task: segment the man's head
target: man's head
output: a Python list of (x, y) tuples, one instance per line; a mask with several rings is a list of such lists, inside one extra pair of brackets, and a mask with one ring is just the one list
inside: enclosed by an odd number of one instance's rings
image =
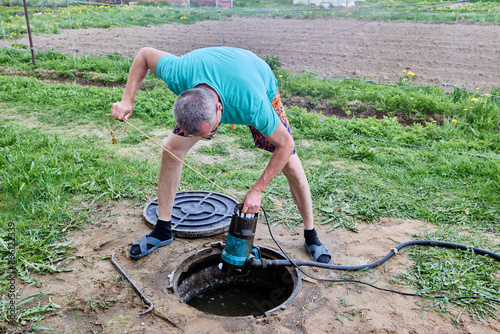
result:
[(174, 115), (177, 123), (187, 136), (206, 136), (215, 131), (220, 121), (218, 109), (222, 107), (221, 106), (216, 96), (207, 89), (199, 87), (182, 92), (177, 98), (174, 104)]

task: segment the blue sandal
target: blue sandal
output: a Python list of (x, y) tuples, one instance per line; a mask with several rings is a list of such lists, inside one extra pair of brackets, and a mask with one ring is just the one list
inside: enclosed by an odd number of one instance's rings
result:
[(326, 263), (330, 264), (332, 260), (332, 257), (325, 244), (323, 242), (320, 246), (313, 244), (309, 246), (308, 247), (306, 243), (303, 244), (310, 255), (310, 256), (313, 261), (318, 262), (317, 260), (320, 256), (325, 255), (329, 257), (329, 261)]
[[(131, 248), (134, 246), (138, 245), (140, 248), (141, 253), (137, 255), (132, 255), (129, 250), (129, 256), (133, 259), (138, 259), (147, 255), (156, 249), (162, 246), (168, 245), (169, 244), (173, 241), (173, 237), (164, 241), (161, 241), (153, 237), (148, 236), (150, 235), (146, 235), (143, 237), (138, 241), (133, 244)], [(152, 248), (148, 249), (148, 245), (152, 245), (153, 247)]]

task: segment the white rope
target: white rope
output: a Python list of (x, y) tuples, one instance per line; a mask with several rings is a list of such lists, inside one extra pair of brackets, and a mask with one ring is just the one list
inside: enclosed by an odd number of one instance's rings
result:
[(332, 14), (331, 16), (329, 13), (329, 19), (330, 31), (331, 35), (328, 41), (328, 49), (326, 61), (326, 67), (324, 79), (328, 74), (329, 66), (329, 62), (331, 46), (333, 37), (333, 27), (331, 19)]
[(455, 59), (456, 50), (457, 38), (457, 29), (458, 25), (459, 11), (461, 6), (461, 2), (457, 8), (457, 12), (455, 24), (454, 35), (453, 47), (452, 56), (451, 72), (450, 73), (449, 84), (452, 84), (452, 80), (454, 71)]
[(219, 28), (220, 32), (221, 46), (224, 46), (224, 39), (222, 26), (221, 11), (219, 5), (219, 1), (217, 0), (216, 5), (218, 10), (219, 20)]
[(70, 29), (70, 33), (72, 38), (73, 54), (75, 70), (77, 68), (76, 63), (76, 53), (75, 42), (74, 33), (72, 27), (72, 22), (70, 8), (69, 1), (67, 1), (68, 9), (69, 21)]
[[(459, 10), (461, 6), (461, 0), (457, 9), (457, 13), (455, 22), (454, 33), (454, 37), (452, 54), (452, 58), (450, 76), (448, 83), (450, 86), (452, 83), (453, 75), (454, 71), (455, 59), (456, 49), (457, 31), (459, 14)], [(444, 103), (446, 95), (445, 94), (446, 92), (444, 88), (443, 91), (442, 103)]]
[[(124, 43), (126, 49), (126, 53), (128, 59), (129, 58), (129, 54), (127, 42), (126, 35), (122, 13), (122, 6), (119, 6), (120, 15), (121, 19), (123, 35)], [(130, 59), (128, 62), (130, 63)]]

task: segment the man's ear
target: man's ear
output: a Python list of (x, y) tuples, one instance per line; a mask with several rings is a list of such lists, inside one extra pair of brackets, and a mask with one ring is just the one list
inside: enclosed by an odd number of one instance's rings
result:
[(218, 111), (222, 111), (223, 107), (221, 102), (217, 102), (216, 106), (216, 110)]

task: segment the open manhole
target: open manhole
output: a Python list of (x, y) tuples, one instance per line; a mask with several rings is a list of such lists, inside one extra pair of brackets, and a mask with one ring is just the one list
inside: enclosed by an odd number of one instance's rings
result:
[[(202, 191), (177, 192), (174, 202), (172, 214), (172, 231), (175, 237), (195, 238), (211, 236), (227, 232), (237, 201), (231, 197), (218, 193)], [(153, 228), (156, 224), (158, 217), (158, 205), (157, 198), (144, 207), (143, 214), (147, 225)]]
[[(251, 268), (247, 275), (226, 275), (219, 268), (222, 250), (225, 246), (221, 243), (215, 243), (210, 247), (199, 251), (182, 262), (174, 271), (170, 277), (170, 289), (176, 293), (183, 302), (201, 311), (215, 315), (232, 317), (243, 316), (263, 316), (285, 308), (297, 295), (301, 287), (301, 279), (296, 269), (288, 267), (258, 268)], [(260, 246), (261, 258), (274, 259), (285, 259), (281, 254), (269, 248)]]

